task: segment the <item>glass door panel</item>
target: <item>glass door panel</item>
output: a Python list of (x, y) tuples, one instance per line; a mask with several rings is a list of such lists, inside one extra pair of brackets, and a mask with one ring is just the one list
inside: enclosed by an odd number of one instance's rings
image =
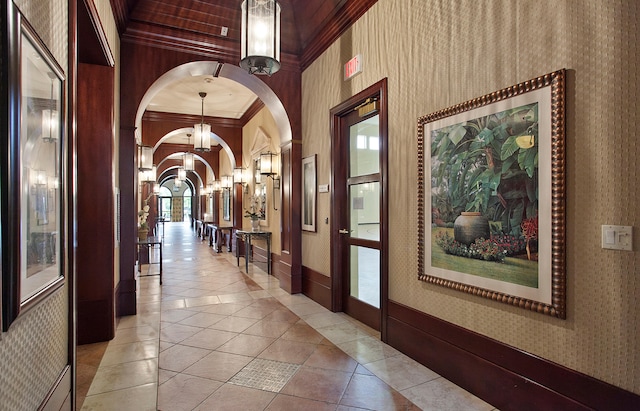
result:
[(350, 246), (350, 294), (351, 296), (376, 308), (380, 308), (380, 251), (376, 249), (360, 246)]
[(349, 177), (354, 177), (379, 173), (380, 171), (380, 160), (379, 121), (379, 116), (377, 115), (350, 126), (349, 130), (350, 150), (350, 173)]
[(380, 182), (375, 182), (350, 185), (350, 202), (351, 206), (350, 217), (350, 233), (352, 238), (360, 238), (369, 240), (380, 241)]

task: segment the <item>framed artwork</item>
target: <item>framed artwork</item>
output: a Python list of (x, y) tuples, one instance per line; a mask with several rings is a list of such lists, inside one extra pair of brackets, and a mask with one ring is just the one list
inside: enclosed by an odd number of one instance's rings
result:
[(231, 200), (230, 199), (231, 197), (229, 188), (223, 188), (222, 193), (222, 202), (223, 220), (228, 221), (232, 220), (231, 219), (231, 208), (230, 204)]
[(316, 178), (316, 154), (302, 159), (302, 182), (303, 186), (302, 197), (302, 230), (315, 232), (316, 230)]
[(418, 118), (418, 279), (560, 318), (566, 318), (565, 236), (565, 70), (560, 70)]
[(61, 68), (25, 19), (14, 8), (7, 17), (15, 20), (8, 25), (3, 25), (9, 32), (3, 32), (9, 45), (2, 59), (7, 65), (2, 70), (8, 77), (2, 81), (7, 87), (0, 96), (7, 104), (9, 121), (1, 136), (7, 158), (2, 158), (2, 203), (2, 274), (3, 330), (7, 330), (23, 308), (36, 303), (63, 284), (64, 280), (60, 245), (63, 240), (62, 185), (63, 178), (62, 157), (62, 147), (64, 143), (64, 75)]

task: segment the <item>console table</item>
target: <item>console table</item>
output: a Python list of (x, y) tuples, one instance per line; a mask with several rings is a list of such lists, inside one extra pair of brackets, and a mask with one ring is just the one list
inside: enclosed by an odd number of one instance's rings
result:
[(236, 245), (235, 243), (237, 263), (239, 267), (239, 260), (240, 256), (238, 244), (238, 238), (242, 238), (245, 243), (245, 269), (248, 274), (248, 266), (251, 253), (251, 242), (253, 237), (261, 238), (266, 240), (267, 248), (267, 273), (270, 274), (271, 272), (271, 232), (265, 231), (253, 231), (235, 230), (236, 238), (235, 236)]
[[(232, 252), (232, 238), (233, 226), (228, 225), (208, 224), (209, 238), (209, 246), (214, 247), (214, 250), (219, 253), (222, 252), (222, 245), (226, 242), (227, 246), (227, 251)], [(229, 240), (227, 243), (226, 240), (225, 232), (228, 232), (229, 236)]]
[[(152, 263), (149, 257), (149, 264), (159, 264), (159, 274), (155, 274), (141, 275), (142, 276), (152, 276), (159, 275), (160, 279), (160, 284), (162, 284), (162, 237), (156, 236), (150, 236), (143, 240), (138, 239), (137, 241), (138, 255), (140, 255), (141, 249), (146, 249), (147, 252), (149, 252), (150, 248), (157, 245), (159, 246), (159, 261)], [(140, 272), (140, 262), (138, 266)], [(140, 260), (140, 257), (137, 258)]]

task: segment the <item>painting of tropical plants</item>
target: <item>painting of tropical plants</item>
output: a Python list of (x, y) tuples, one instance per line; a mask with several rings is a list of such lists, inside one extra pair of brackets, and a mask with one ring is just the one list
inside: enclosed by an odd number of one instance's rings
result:
[[(538, 102), (513, 108), (448, 126), (431, 131), (431, 193), (432, 231), (437, 235), (432, 247), (439, 247), (447, 254), (484, 261), (504, 263), (507, 257), (514, 258), (526, 257), (533, 264), (529, 264), (516, 276), (508, 276), (503, 279), (537, 288), (537, 242), (532, 238), (526, 239), (522, 223), (537, 221), (538, 205)], [(464, 212), (474, 212), (485, 217), (486, 231), (466, 241), (462, 240), (455, 234), (460, 231), (454, 229), (457, 218)], [(487, 269), (480, 266), (478, 270), (468, 269), (469, 274), (482, 275)], [(462, 264), (465, 271), (467, 264)]]
[[(564, 314), (564, 244), (553, 239), (564, 239), (564, 86), (564, 71), (558, 71), (422, 117), (418, 120), (419, 198), (419, 279), (517, 305), (563, 318)], [(552, 283), (563, 283), (561, 288), (552, 288)]]

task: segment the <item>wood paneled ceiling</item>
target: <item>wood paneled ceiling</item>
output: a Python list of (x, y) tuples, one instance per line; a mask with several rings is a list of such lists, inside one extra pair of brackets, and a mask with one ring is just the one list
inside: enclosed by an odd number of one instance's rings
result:
[[(240, 38), (241, 0), (111, 0), (119, 32), (123, 41), (139, 42), (159, 47), (175, 49), (215, 57), (218, 61), (237, 64), (239, 60)], [(279, 0), (281, 7), (281, 47), (283, 70), (288, 65), (295, 65), (294, 69), (303, 70), (378, 0)], [(227, 36), (222, 35), (222, 27), (228, 27)]]

